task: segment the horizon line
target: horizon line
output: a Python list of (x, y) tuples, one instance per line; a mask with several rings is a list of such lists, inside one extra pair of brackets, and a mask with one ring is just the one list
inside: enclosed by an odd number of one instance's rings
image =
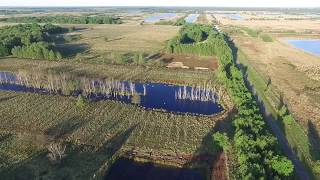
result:
[(106, 8), (106, 7), (110, 8), (114, 7), (115, 8), (152, 8), (156, 7), (163, 8), (267, 8), (265, 9), (272, 8), (277, 8), (282, 9), (280, 8), (299, 9), (320, 9), (320, 5), (319, 7), (315, 7), (307, 6), (303, 7), (299, 6), (300, 7), (292, 6), (265, 6), (267, 7), (259, 6), (254, 7), (248, 6), (164, 6), (160, 5), (150, 6), (138, 6), (132, 5), (124, 6), (120, 5), (108, 6), (86, 5), (68, 6), (69, 5), (63, 6), (54, 6), (56, 5), (50, 6), (10, 6), (12, 5), (6, 6), (1, 6), (0, 4), (0, 8), (72, 8), (87, 7), (94, 8), (92, 7), (100, 8)]

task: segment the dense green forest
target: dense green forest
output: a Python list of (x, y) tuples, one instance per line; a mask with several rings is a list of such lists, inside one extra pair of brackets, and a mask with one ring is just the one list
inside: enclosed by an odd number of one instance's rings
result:
[(292, 178), (294, 168), (292, 162), (285, 157), (279, 149), (277, 140), (271, 133), (266, 124), (259, 110), (257, 103), (245, 84), (242, 72), (237, 68), (228, 36), (219, 32), (212, 27), (207, 25), (187, 25), (182, 28), (178, 36), (169, 41), (167, 51), (173, 53), (179, 53), (203, 55), (214, 55), (218, 57), (219, 61), (219, 75), (220, 79), (226, 86), (237, 108), (238, 112), (233, 121), (234, 132), (232, 133), (238, 164), (237, 178), (242, 179), (288, 179)]
[(0, 29), (0, 58), (8, 55), (12, 55), (16, 57), (24, 58), (41, 59), (50, 59), (48, 60), (60, 59), (62, 58), (61, 54), (55, 50), (54, 45), (51, 41), (50, 34), (59, 33), (65, 31), (65, 29), (51, 24), (46, 24), (42, 26), (37, 24), (21, 24), (14, 26), (8, 26)]
[(38, 17), (33, 16), (30, 16), (26, 17), (16, 17), (6, 18), (0, 19), (0, 21), (4, 22), (23, 23), (49, 23), (68, 24), (121, 24), (122, 22), (120, 18), (108, 16), (36, 16)]

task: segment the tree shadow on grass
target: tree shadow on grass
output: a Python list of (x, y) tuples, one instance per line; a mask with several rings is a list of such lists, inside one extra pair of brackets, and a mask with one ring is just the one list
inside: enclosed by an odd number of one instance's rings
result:
[(78, 145), (67, 143), (66, 157), (59, 163), (53, 164), (47, 157), (47, 150), (44, 149), (40, 151), (34, 153), (27, 159), (17, 164), (14, 164), (3, 171), (0, 171), (0, 177), (6, 179), (10, 180), (17, 179), (21, 180), (40, 179), (64, 179), (68, 180), (73, 179), (82, 180), (92, 179), (96, 174), (103, 177), (113, 158), (115, 158), (115, 154), (120, 150), (136, 127), (137, 126), (132, 126), (126, 130), (115, 135), (98, 148), (88, 145)]
[[(200, 163), (205, 167), (199, 170), (202, 171), (204, 176), (209, 175), (211, 176), (212, 172), (213, 172), (214, 166), (217, 166), (218, 161), (221, 156), (222, 150), (221, 148), (217, 146), (213, 139), (213, 134), (217, 132), (224, 133), (226, 133), (229, 138), (233, 137), (234, 133), (234, 130), (232, 125), (232, 121), (237, 111), (234, 106), (232, 109), (230, 109), (227, 113), (226, 111), (227, 115), (223, 120), (217, 120), (215, 123), (214, 127), (203, 137), (201, 145), (199, 147), (193, 155), (192, 160), (185, 165), (187, 166), (191, 164), (198, 164)], [(221, 172), (223, 173), (219, 173), (225, 175), (226, 172), (225, 173)], [(227, 171), (225, 168), (224, 171)]]
[(0, 98), (0, 103), (3, 102), (4, 102), (16, 97), (16, 95), (12, 96)]
[(320, 136), (318, 131), (315, 125), (309, 119), (308, 124), (308, 130), (309, 148), (310, 154), (313, 160), (315, 161), (320, 160)]
[(60, 44), (56, 46), (56, 50), (60, 52), (61, 53), (63, 57), (68, 57), (68, 58), (76, 56), (78, 53), (82, 53), (87, 51), (89, 49), (89, 45), (85, 43), (80, 43), (82, 44)]
[(63, 120), (59, 123), (54, 126), (49, 128), (45, 131), (45, 135), (47, 135), (54, 138), (55, 139), (60, 139), (66, 137), (74, 132), (81, 127), (85, 125), (89, 121), (85, 121), (78, 119), (81, 117), (73, 116), (75, 117), (68, 118)]

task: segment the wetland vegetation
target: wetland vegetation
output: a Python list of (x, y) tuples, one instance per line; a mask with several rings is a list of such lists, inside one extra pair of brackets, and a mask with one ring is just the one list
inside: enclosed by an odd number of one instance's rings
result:
[[(88, 9), (78, 8), (29, 9), (20, 11), (8, 10), (2, 11), (0, 35), (0, 176), (5, 179), (153, 179), (202, 179), (297, 179), (304, 173), (303, 168), (297, 165), (298, 159), (291, 156), (281, 143), (290, 145), (315, 179), (319, 173), (319, 135), (316, 122), (316, 116), (308, 121), (306, 130), (292, 109), (295, 104), (283, 97), (288, 91), (276, 89), (275, 84), (297, 82), (302, 74), (299, 64), (291, 64), (284, 59), (290, 55), (293, 63), (299, 58), (305, 60), (306, 55), (293, 48), (289, 55), (285, 53), (291, 46), (280, 47), (279, 37), (302, 33), (308, 37), (316, 37), (317, 30), (310, 26), (310, 32), (286, 29), (287, 22), (296, 19), (295, 15), (281, 14), (283, 29), (265, 28), (266, 22), (277, 20), (274, 10), (262, 11), (243, 10), (219, 12), (219, 8), (146, 8), (93, 7)], [(318, 89), (316, 79), (310, 83), (307, 79), (303, 89), (297, 90), (301, 95), (294, 96), (298, 99)], [(257, 58), (254, 62), (250, 53), (246, 55), (242, 49), (251, 48)], [(271, 75), (267, 77), (263, 76), (264, 71), (276, 72), (280, 80)], [(281, 81), (281, 77), (296, 77), (287, 82)], [(285, 141), (277, 136), (282, 129), (285, 136)], [(258, 56), (264, 53), (272, 53), (276, 56)], [(274, 126), (280, 126), (279, 132), (274, 132)], [(275, 69), (283, 69), (284, 73), (277, 73)], [(311, 64), (319, 60), (310, 58)], [(270, 117), (276, 120), (270, 125)], [(266, 110), (272, 114), (266, 116)], [(261, 26), (257, 21), (263, 21)], [(308, 71), (309, 66), (303, 68)]]

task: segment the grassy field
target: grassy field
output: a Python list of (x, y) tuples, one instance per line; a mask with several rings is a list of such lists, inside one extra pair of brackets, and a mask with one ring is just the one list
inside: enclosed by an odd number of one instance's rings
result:
[[(60, 174), (70, 177), (87, 179), (88, 176), (95, 173), (106, 163), (108, 163), (114, 153), (122, 148), (127, 149), (134, 149), (140, 153), (150, 154), (149, 152), (162, 155), (175, 157), (178, 154), (192, 155), (198, 153), (210, 153), (207, 144), (210, 140), (210, 135), (215, 124), (218, 119), (213, 117), (199, 117), (159, 112), (147, 110), (131, 105), (110, 101), (91, 103), (81, 109), (75, 106), (76, 98), (9, 92), (2, 91), (0, 94), (0, 111), (2, 123), (0, 127), (1, 137), (0, 154), (4, 161), (0, 164), (2, 177), (16, 177), (13, 175), (22, 169), (29, 172), (31, 177), (55, 177)], [(66, 172), (55, 165), (51, 165), (48, 161), (46, 148), (51, 142), (58, 142), (68, 143), (66, 162), (62, 165), (67, 168)], [(81, 164), (83, 159), (87, 163)], [(82, 168), (79, 172), (77, 168)]]
[(77, 45), (86, 45), (90, 47), (90, 51), (99, 52), (109, 52), (113, 51), (122, 52), (144, 52), (148, 53), (153, 52), (157, 52), (163, 48), (166, 41), (170, 39), (178, 33), (179, 27), (173, 26), (167, 26), (145, 25), (130, 25), (124, 24), (122, 25), (77, 25), (75, 26), (77, 30), (74, 32), (68, 34), (71, 35), (76, 35), (80, 36), (80, 40), (72, 42), (72, 44)]
[(101, 64), (83, 63), (71, 61), (58, 61), (60, 62), (52, 61), (34, 60), (26, 59), (7, 58), (3, 59), (0, 59), (0, 70), (5, 71), (31, 70), (43, 72), (49, 72), (64, 73), (64, 72), (73, 74), (73, 75), (90, 77), (115, 79), (120, 80), (126, 80), (146, 82), (148, 81), (157, 82), (170, 83), (174, 84), (197, 85), (210, 82), (214, 83), (215, 79), (215, 71), (200, 71), (189, 69), (170, 69), (163, 67), (148, 67), (129, 65), (119, 65)]
[[(209, 117), (201, 116), (181, 115), (156, 111), (146, 110), (137, 106), (111, 101), (91, 102), (81, 109), (76, 106), (76, 98), (4, 91), (0, 91), (0, 115), (1, 119), (0, 132), (0, 155), (1, 159), (0, 168), (0, 176), (10, 179), (27, 179), (40, 178), (59, 179), (63, 178), (86, 179), (92, 178), (96, 174), (97, 179), (102, 177), (113, 160), (121, 153), (133, 150), (144, 158), (151, 159), (158, 162), (176, 164), (183, 164), (195, 155), (212, 154), (211, 134), (217, 130), (216, 123), (224, 122), (224, 117), (220, 116)], [(129, 65), (117, 65), (76, 62), (71, 60), (51, 61), (5, 58), (0, 60), (0, 71), (32, 71), (41, 72), (68, 73), (79, 76), (102, 78), (111, 78), (119, 80), (147, 81), (191, 85), (196, 85), (207, 82), (215, 83), (215, 71), (202, 71), (182, 69), (170, 69), (163, 67), (149, 67)], [(63, 160), (63, 163), (53, 164), (48, 160), (48, 146), (55, 141), (67, 145), (66, 156)]]

